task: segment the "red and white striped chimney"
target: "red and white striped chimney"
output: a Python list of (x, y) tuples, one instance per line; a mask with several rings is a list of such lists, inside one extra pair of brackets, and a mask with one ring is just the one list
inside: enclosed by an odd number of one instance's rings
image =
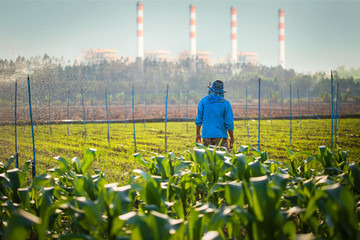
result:
[(143, 29), (143, 4), (142, 2), (138, 2), (137, 5), (137, 57), (142, 60), (144, 59), (144, 48)]
[(283, 9), (279, 9), (279, 65), (285, 68), (285, 30), (284, 15), (284, 11)]
[(231, 7), (231, 63), (237, 63), (237, 11), (235, 6)]
[(196, 9), (195, 5), (190, 5), (190, 56), (189, 54), (190, 59), (196, 59)]

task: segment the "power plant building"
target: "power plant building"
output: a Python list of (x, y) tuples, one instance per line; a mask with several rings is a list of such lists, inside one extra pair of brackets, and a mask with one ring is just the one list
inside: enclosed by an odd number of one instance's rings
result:
[(117, 50), (115, 49), (88, 49), (86, 53), (83, 60), (84, 60), (84, 62), (90, 65), (98, 65), (105, 62), (106, 60), (107, 62), (116, 61), (118, 58), (117, 54), (116, 56)]

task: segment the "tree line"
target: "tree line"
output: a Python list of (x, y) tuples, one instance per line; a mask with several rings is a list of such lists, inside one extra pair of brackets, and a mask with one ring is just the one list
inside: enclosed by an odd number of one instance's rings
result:
[[(258, 79), (261, 78), (261, 95), (264, 100), (269, 100), (271, 91), (272, 101), (279, 102), (282, 95), (285, 99), (290, 97), (289, 88), (291, 83), (293, 91), (292, 96), (297, 99), (296, 92), (299, 88), (300, 98), (307, 98), (309, 93), (312, 99), (329, 102), (331, 98), (330, 73), (319, 72), (312, 74), (299, 73), (292, 69), (284, 69), (280, 66), (274, 67), (248, 65), (244, 64), (236, 66), (224, 63), (215, 65), (211, 65), (200, 61), (196, 62), (196, 68), (195, 72), (190, 66), (192, 63), (189, 59), (176, 62), (158, 61), (146, 59), (142, 62), (132, 62), (125, 58), (110, 62), (105, 61), (98, 65), (87, 65), (76, 61), (65, 63), (63, 58), (55, 58), (46, 54), (42, 56), (32, 57), (28, 59), (20, 56), (15, 60), (0, 59), (0, 76), (1, 96), (0, 101), (4, 104), (12, 99), (14, 79), (18, 81), (20, 99), (25, 98), (27, 93), (26, 74), (30, 72), (32, 93), (37, 102), (42, 103), (50, 101), (54, 104), (65, 105), (69, 94), (71, 104), (78, 104), (81, 90), (83, 89), (86, 101), (92, 104), (102, 104), (104, 100), (104, 90), (108, 89), (110, 100), (122, 105), (125, 101), (131, 101), (131, 90), (134, 85), (136, 94), (135, 99), (136, 103), (143, 103), (146, 98), (148, 104), (160, 104), (164, 102), (164, 92), (169, 85), (169, 103), (175, 103), (179, 100), (185, 104), (186, 95), (189, 94), (189, 103), (197, 103), (201, 97), (207, 93), (207, 86), (216, 79), (224, 80), (224, 85), (227, 92), (226, 97), (233, 101), (244, 101), (246, 87), (247, 89), (249, 102), (258, 98)], [(339, 84), (341, 101), (355, 101), (360, 100), (360, 68), (348, 70), (342, 66), (334, 72), (334, 88)]]

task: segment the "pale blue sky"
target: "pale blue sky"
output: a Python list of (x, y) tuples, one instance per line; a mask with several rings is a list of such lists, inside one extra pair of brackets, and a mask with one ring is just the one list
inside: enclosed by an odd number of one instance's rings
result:
[[(213, 58), (224, 57), (230, 53), (230, 6), (236, 6), (238, 10), (238, 51), (252, 51), (259, 53), (259, 62), (267, 66), (276, 66), (278, 62), (278, 9), (283, 8), (285, 12), (286, 67), (302, 72), (323, 70), (327, 72), (341, 65), (360, 68), (360, 1), (330, 0), (304, 0), (300, 1), (290, 0), (277, 1), (263, 0), (248, 1), (242, 0), (167, 0), (143, 0), (144, 8), (144, 40), (145, 50), (160, 49), (170, 51), (172, 56), (177, 56), (184, 50), (189, 50), (189, 4), (195, 4), (197, 8), (197, 50), (210, 51)], [(51, 56), (73, 59), (80, 54), (82, 49), (97, 48), (117, 48), (119, 56), (136, 56), (136, 0), (95, 1), (85, 0), (72, 1), (62, 0), (34, 1), (12, 1), (0, 0), (0, 59), (14, 59), (13, 48), (22, 56), (29, 57), (47, 53)]]

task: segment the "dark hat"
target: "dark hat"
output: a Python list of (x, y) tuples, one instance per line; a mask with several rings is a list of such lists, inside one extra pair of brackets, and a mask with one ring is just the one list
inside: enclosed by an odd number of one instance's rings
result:
[(227, 92), (223, 89), (224, 87), (224, 85), (222, 81), (218, 79), (216, 79), (212, 84), (212, 86), (209, 85), (208, 88), (210, 88), (211, 91), (217, 93), (225, 93)]

